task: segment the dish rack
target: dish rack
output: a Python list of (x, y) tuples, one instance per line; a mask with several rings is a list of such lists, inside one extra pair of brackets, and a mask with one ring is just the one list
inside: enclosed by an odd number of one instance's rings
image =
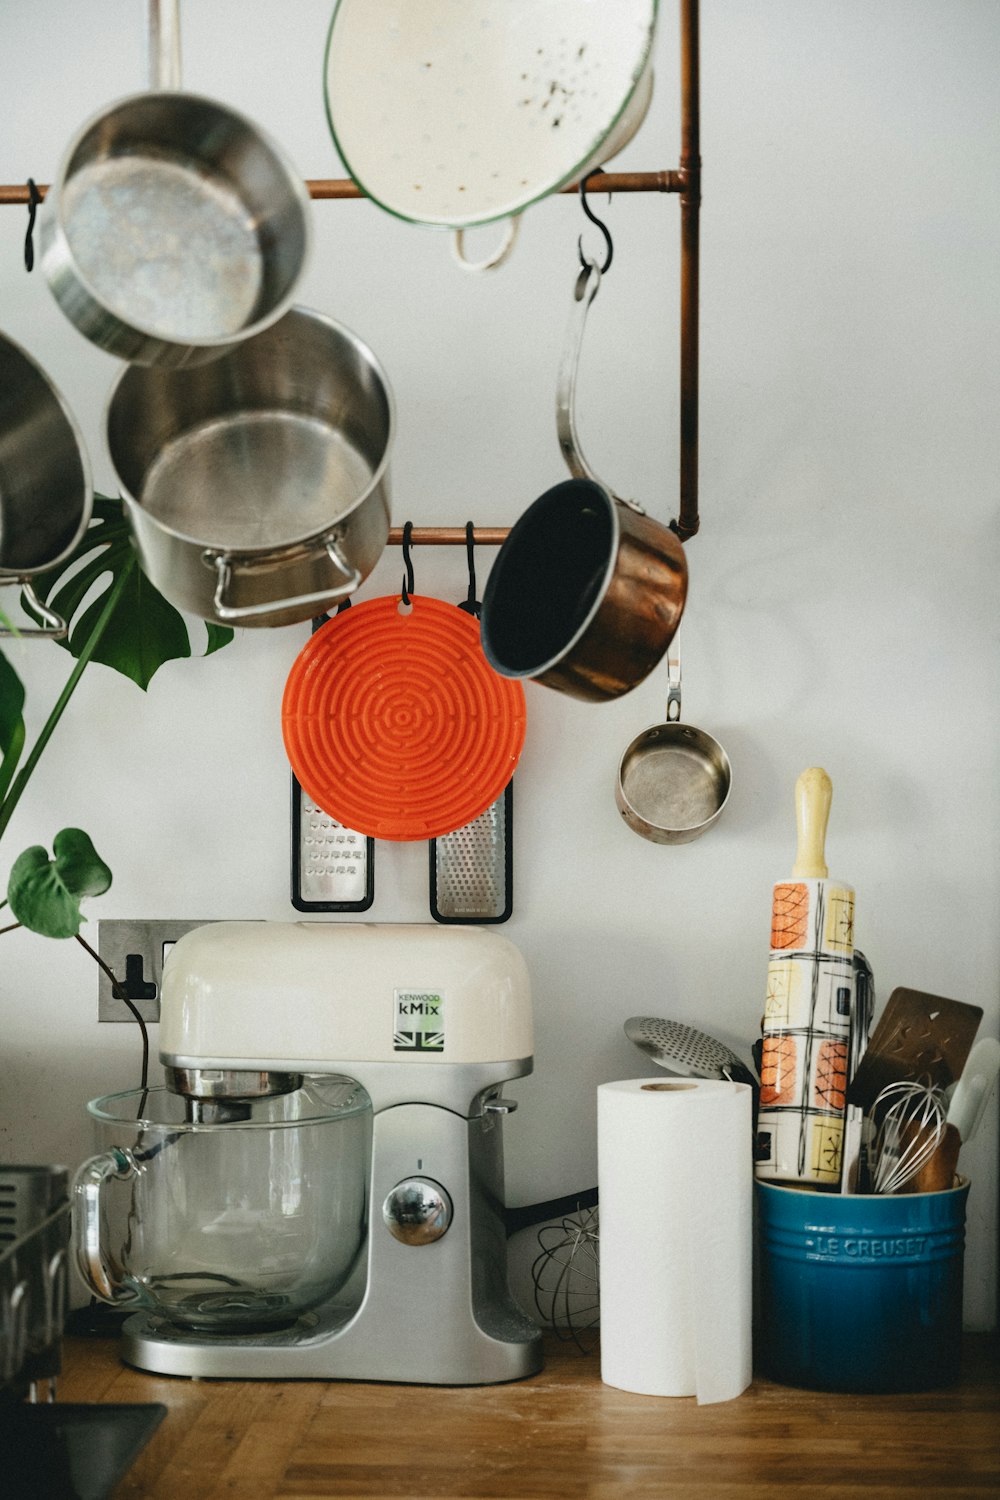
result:
[(70, 1212), (67, 1169), (60, 1166), (0, 1166), (0, 1406), (10, 1401), (37, 1400), (41, 1383), (47, 1383), (47, 1400), (54, 1401), (56, 1378), (60, 1370), (61, 1338), (67, 1309)]

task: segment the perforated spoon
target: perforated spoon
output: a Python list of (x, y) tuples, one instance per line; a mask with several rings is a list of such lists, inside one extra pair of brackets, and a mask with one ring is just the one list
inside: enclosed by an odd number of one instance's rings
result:
[(660, 1066), (678, 1075), (720, 1079), (750, 1084), (757, 1093), (758, 1081), (754, 1074), (731, 1049), (716, 1039), (678, 1021), (637, 1015), (624, 1022), (625, 1034), (638, 1048)]

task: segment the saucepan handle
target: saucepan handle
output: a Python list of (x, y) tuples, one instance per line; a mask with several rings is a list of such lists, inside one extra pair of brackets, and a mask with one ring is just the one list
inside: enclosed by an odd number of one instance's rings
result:
[(645, 514), (643, 508), (636, 503), (618, 496), (596, 474), (584, 455), (577, 432), (575, 406), (577, 377), (587, 317), (591, 305), (600, 287), (601, 272), (595, 260), (586, 258), (576, 280), (573, 303), (557, 379), (556, 414), (558, 440), (563, 457), (572, 476), (592, 482), (637, 513)]
[(668, 691), (666, 711), (666, 722), (679, 722), (681, 718), (681, 662), (678, 636), (675, 636), (668, 650), (667, 667), (667, 683)]
[(91, 1289), (106, 1302), (125, 1305), (139, 1300), (139, 1293), (123, 1283), (108, 1262), (101, 1242), (102, 1199), (106, 1184), (112, 1180), (125, 1181), (137, 1174), (138, 1168), (130, 1153), (122, 1148), (113, 1148), (107, 1152), (86, 1160), (76, 1174), (73, 1187), (78, 1212), (74, 1215), (74, 1245), (78, 1270)]
[(147, 0), (147, 71), (150, 90), (156, 92), (177, 92), (181, 87), (179, 0)]
[[(361, 573), (344, 559), (334, 538), (325, 542), (325, 549), (329, 558), (344, 576), (342, 583), (316, 592), (244, 605), (237, 605), (227, 602), (226, 595), (233, 577), (240, 570), (238, 561), (224, 554), (205, 553), (205, 560), (217, 570), (217, 582), (213, 602), (213, 609), (217, 620), (233, 623), (269, 615), (288, 609), (306, 606), (326, 606), (353, 593), (363, 581)], [(242, 571), (254, 572), (251, 565)]]
[(9, 637), (18, 636), (28, 638), (44, 637), (54, 639), (64, 639), (68, 633), (68, 625), (64, 619), (40, 600), (30, 582), (22, 580), (22, 590), (31, 609), (40, 617), (42, 624), (36, 627), (16, 626), (7, 627), (0, 625), (0, 637)]

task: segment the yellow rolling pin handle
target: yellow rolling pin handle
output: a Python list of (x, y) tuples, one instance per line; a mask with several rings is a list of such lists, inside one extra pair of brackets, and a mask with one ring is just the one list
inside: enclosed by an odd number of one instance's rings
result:
[(796, 860), (793, 869), (793, 879), (825, 879), (829, 875), (825, 857), (825, 842), (832, 796), (832, 783), (826, 771), (818, 767), (803, 770), (796, 782), (796, 815), (798, 838)]

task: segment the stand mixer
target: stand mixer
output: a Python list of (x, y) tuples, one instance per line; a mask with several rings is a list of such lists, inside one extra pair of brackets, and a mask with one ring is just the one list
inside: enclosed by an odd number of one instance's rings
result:
[(466, 1385), (507, 1381), (531, 1375), (541, 1368), (541, 1335), (512, 1299), (507, 1286), (502, 1133), (503, 1117), (517, 1106), (502, 1097), (505, 1081), (531, 1072), (533, 1040), (529, 985), (523, 958), (510, 941), (486, 929), (374, 924), (219, 922), (194, 929), (178, 941), (164, 965), (159, 1048), (169, 1090), (183, 1097), (186, 1121), (224, 1127), (259, 1097), (292, 1092), (314, 1075), (345, 1075), (359, 1083), (372, 1102), (366, 1224), (352, 1271), (336, 1295), (283, 1328), (247, 1332), (215, 1331), (180, 1326), (154, 1309), (136, 1313), (123, 1326), (123, 1358), (139, 1368), (188, 1377), (346, 1379)]

